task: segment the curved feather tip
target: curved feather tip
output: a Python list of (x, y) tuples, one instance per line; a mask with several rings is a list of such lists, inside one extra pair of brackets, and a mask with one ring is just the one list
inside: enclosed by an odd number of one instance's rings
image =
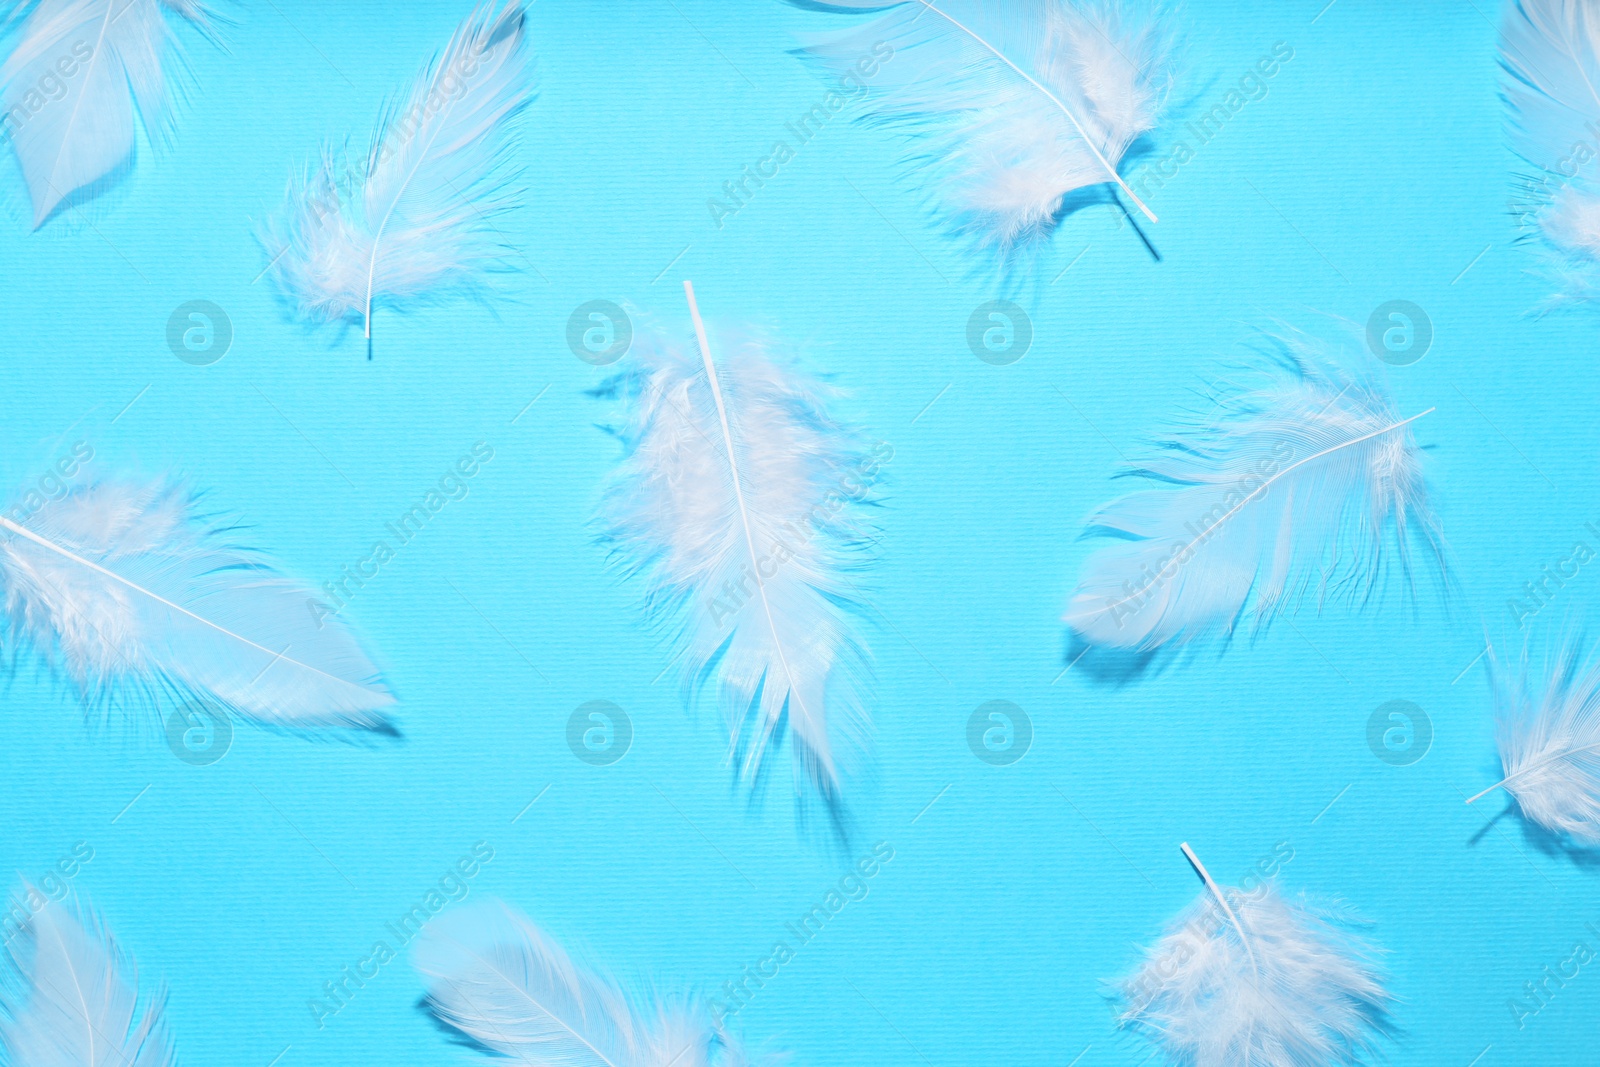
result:
[(39, 0), (23, 22), (16, 47), (0, 71), (0, 131), (17, 155), (32, 200), (36, 230), (67, 200), (107, 180), (133, 162), (136, 113), (142, 117), (151, 140), (158, 140), (168, 119), (168, 77), (164, 66), (176, 49), (176, 39), (162, 9), (171, 11), (206, 31), (210, 11), (196, 0)]
[(702, 348), (646, 330), (637, 334), (627, 367), (604, 388), (624, 402), (618, 435), (626, 452), (601, 505), (602, 541), (648, 584), (646, 604), (653, 621), (672, 630), (683, 656), (685, 687), (692, 693), (715, 677), (734, 752), (747, 779), (758, 776), (766, 753), (785, 726), (792, 741), (797, 776), (831, 802), (839, 798), (842, 756), (863, 746), (868, 722), (860, 694), (865, 684), (866, 652), (855, 623), (864, 609), (851, 573), (869, 560), (869, 533), (862, 514), (892, 447), (884, 442), (870, 449), (826, 411), (834, 392), (803, 369), (776, 341), (737, 331), (707, 333), (693, 309)]
[(159, 988), (139, 1011), (137, 971), (90, 908), (67, 901), (49, 901), (33, 887), (24, 886), (24, 897), (45, 902), (6, 942), (14, 980), (8, 987), (0, 987), (0, 1041), (7, 1053), (6, 1062), (29, 1067), (168, 1067), (173, 1061), (173, 1049), (163, 1019), (165, 992)]
[(523, 916), (496, 900), (456, 911), (427, 925), (412, 956), (427, 989), (427, 1006), (439, 1020), (484, 1049), (538, 1067), (743, 1067), (750, 1062), (738, 1044), (714, 1026), (702, 1004), (682, 1000), (656, 1000), (647, 1012), (637, 1009), (614, 984), (581, 968), (558, 945)]
[(1158, 12), (1136, 13), (1126, 4), (1033, 0), (1008, 4), (969, 0), (883, 2), (791, 0), (800, 6), (845, 11), (889, 10), (871, 22), (829, 37), (807, 40), (801, 52), (840, 79), (839, 97), (864, 100), (867, 120), (896, 125), (922, 143), (911, 163), (928, 171), (936, 200), (955, 231), (1006, 256), (1047, 239), (1057, 224), (1067, 195), (1077, 190), (1107, 184), (1119, 190), (1154, 223), (1156, 217), (1123, 180), (1118, 168), (1136, 142), (1158, 126), (1170, 90), (1169, 35)]
[(505, 246), (492, 217), (517, 205), (510, 168), (515, 118), (533, 98), (535, 61), (525, 41), (525, 4), (515, 0), (497, 11), (493, 2), (477, 9), (460, 27), (445, 50), (417, 78), (404, 100), (385, 111), (364, 162), (349, 165), (341, 152), (325, 147), (320, 163), (290, 183), (284, 212), (268, 221), (259, 238), (271, 259), (267, 269), (299, 314), (314, 321), (360, 321), (370, 340), (372, 309), (475, 288), (489, 272), (504, 267)]
[(1217, 886), (1196, 862), (1209, 888), (1174, 920), (1161, 940), (1146, 950), (1144, 963), (1118, 986), (1119, 1027), (1144, 1036), (1168, 1063), (1185, 1067), (1330, 1067), (1349, 1067), (1373, 1060), (1378, 1039), (1392, 1029), (1388, 1011), (1392, 1002), (1372, 961), (1377, 950), (1350, 931), (1351, 921), (1337, 913), (1284, 899), (1272, 885), (1260, 884), (1253, 891)]
[(1251, 387), (1226, 386), (1216, 409), (1169, 435), (1153, 458), (1125, 472), (1163, 484), (1113, 501), (1088, 519), (1089, 529), (1118, 539), (1086, 560), (1064, 620), (1091, 646), (1147, 651), (1219, 631), (1231, 633), (1241, 616), (1251, 614), (1256, 629), (1292, 609), (1313, 585), (1319, 601), (1341, 594), (1365, 603), (1379, 583), (1391, 545), (1409, 586), (1412, 574), (1411, 541), (1420, 541), (1431, 569), (1444, 576), (1442, 539), (1427, 501), (1426, 483), (1410, 424), (1427, 412), (1403, 418), (1396, 413), (1374, 359), (1351, 343), (1338, 348), (1297, 332), (1264, 338), (1259, 352), (1267, 358), (1262, 381)]
[(360, 646), (309, 591), (277, 573), (258, 553), (229, 544), (224, 529), (197, 517), (191, 495), (165, 483), (101, 482), (78, 487), (40, 509), (14, 508), (0, 517), (0, 593), (10, 638), (30, 644), (54, 670), (71, 678), (90, 705), (105, 709), (121, 704), (136, 707), (198, 699), (263, 725), (304, 728), (339, 727), (387, 728), (381, 710), (395, 702)]
[(1496, 700), (1498, 729), (1497, 743), (1504, 776), (1501, 781), (1468, 800), (1469, 804), (1501, 787), (1511, 794), (1523, 815), (1536, 824), (1587, 847), (1600, 846), (1600, 655), (1576, 634), (1563, 641), (1539, 678), (1530, 669), (1526, 647), (1517, 665), (1501, 664), (1490, 649), (1490, 676)]

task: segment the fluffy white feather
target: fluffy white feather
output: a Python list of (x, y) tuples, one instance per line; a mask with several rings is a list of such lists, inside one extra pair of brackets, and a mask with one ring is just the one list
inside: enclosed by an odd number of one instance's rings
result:
[(200, 698), (258, 723), (287, 727), (387, 727), (381, 711), (394, 701), (354, 638), (319, 606), (311, 593), (274, 571), (260, 555), (226, 542), (225, 531), (197, 517), (190, 495), (162, 483), (102, 482), (78, 487), (19, 522), (0, 516), (0, 586), (10, 638), (30, 643), (53, 669), (71, 678), (92, 706), (146, 705)]
[[(6, 1062), (23, 1067), (168, 1067), (174, 1056), (162, 1017), (166, 993), (159, 989), (139, 1011), (137, 971), (90, 909), (61, 901), (45, 903), (7, 944), (16, 982), (0, 992), (0, 1040), (7, 1052)], [(25, 886), (25, 893), (43, 900), (37, 891)]]
[(1348, 922), (1299, 902), (1287, 901), (1269, 884), (1250, 891), (1218, 887), (1186, 846), (1182, 846), (1206, 882), (1207, 890), (1175, 920), (1164, 937), (1147, 951), (1142, 967), (1121, 983), (1119, 1025), (1146, 1037), (1170, 1063), (1186, 1067), (1321, 1067), (1362, 1064), (1375, 1052), (1375, 1038), (1387, 1032), (1389, 998), (1372, 963), (1373, 948), (1348, 931)]
[(559, 946), (525, 918), (500, 902), (488, 902), (452, 913), (427, 925), (414, 951), (414, 964), (426, 983), (428, 1005), (438, 1018), (489, 1050), (536, 1067), (738, 1067), (746, 1062), (740, 1049), (710, 1024), (704, 1009), (690, 1002), (657, 1001), (648, 1015), (637, 1010), (613, 984), (582, 969)]
[(803, 51), (852, 85), (866, 85), (870, 117), (904, 127), (925, 142), (914, 162), (932, 169), (937, 198), (957, 230), (1005, 253), (1050, 235), (1067, 193), (1112, 182), (1153, 222), (1155, 217), (1126, 184), (1116, 170), (1132, 144), (1157, 126), (1168, 91), (1166, 35), (1153, 16), (1134, 15), (1118, 3), (1071, 3), (1066, 0), (940, 0), (906, 0), (894, 6), (879, 0), (805, 0), (804, 6), (846, 10), (892, 9), (876, 20), (847, 32), (808, 42)]
[(1525, 235), (1536, 239), (1546, 259), (1546, 272), (1559, 287), (1551, 305), (1600, 297), (1600, 8), (1588, 0), (1522, 0), (1507, 6), (1501, 32), (1501, 58), (1508, 127), (1516, 151), (1538, 170), (1524, 184), (1522, 213), (1533, 228)]
[(101, 182), (133, 162), (136, 110), (153, 139), (162, 133), (167, 119), (168, 81), (164, 66), (176, 53), (175, 38), (163, 8), (207, 30), (209, 10), (196, 0), (39, 0), (23, 23), (17, 45), (0, 72), (0, 126), (17, 155), (33, 203), (35, 229), (66, 199)]
[(1516, 669), (1501, 664), (1490, 651), (1491, 680), (1496, 695), (1499, 751), (1504, 779), (1468, 800), (1469, 804), (1499, 788), (1507, 789), (1527, 818), (1555, 833), (1564, 834), (1584, 846), (1600, 846), (1600, 657), (1585, 653), (1580, 639), (1570, 637), (1553, 657), (1542, 678), (1531, 677), (1526, 649)]
[(492, 0), (464, 21), (442, 54), (421, 73), (400, 105), (385, 111), (364, 163), (348, 166), (341, 152), (325, 148), (319, 165), (291, 182), (283, 214), (271, 220), (262, 236), (277, 284), (304, 316), (317, 321), (362, 321), (369, 340), (374, 303), (393, 304), (471, 286), (503, 261), (504, 244), (491, 219), (516, 203), (508, 161), (514, 146), (514, 119), (533, 97), (534, 60), (525, 42), (525, 6), (517, 0), (496, 11)]
[(1402, 420), (1395, 412), (1374, 359), (1352, 342), (1337, 348), (1299, 333), (1265, 337), (1259, 351), (1268, 363), (1264, 380), (1250, 387), (1228, 386), (1219, 408), (1170, 436), (1155, 456), (1126, 473), (1166, 483), (1166, 487), (1135, 492), (1105, 506), (1088, 520), (1091, 529), (1120, 538), (1086, 560), (1065, 619), (1091, 645), (1144, 651), (1232, 628), (1248, 608), (1258, 629), (1283, 610), (1291, 610), (1311, 585), (1319, 600), (1342, 593), (1364, 601), (1382, 573), (1387, 545), (1393, 542), (1408, 580), (1411, 576), (1410, 541), (1418, 539), (1442, 574), (1442, 547), (1428, 503), (1420, 455), (1408, 425), (1427, 411)]
[(649, 583), (647, 607), (657, 621), (678, 625), (686, 685), (694, 690), (716, 674), (735, 753), (742, 753), (744, 774), (754, 777), (779, 726), (787, 724), (797, 768), (831, 802), (839, 795), (841, 751), (859, 746), (867, 724), (860, 696), (865, 652), (852, 624), (860, 602), (847, 571), (863, 563), (865, 530), (857, 514), (886, 445), (868, 456), (855, 437), (825, 411), (832, 392), (763, 339), (727, 334), (712, 348), (686, 282), (700, 348), (648, 335), (635, 340), (629, 368), (607, 388), (627, 402), (619, 435), (627, 451), (603, 504), (604, 537), (632, 571), (644, 572)]

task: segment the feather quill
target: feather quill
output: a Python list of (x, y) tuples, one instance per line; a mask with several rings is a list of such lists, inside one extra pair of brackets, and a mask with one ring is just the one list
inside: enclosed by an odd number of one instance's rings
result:
[(1569, 638), (1553, 658), (1542, 680), (1531, 678), (1526, 649), (1516, 672), (1500, 664), (1490, 650), (1491, 681), (1496, 695), (1499, 753), (1505, 778), (1466, 801), (1470, 804), (1501, 787), (1513, 796), (1525, 817), (1556, 834), (1564, 834), (1585, 846), (1600, 846), (1600, 657), (1584, 653), (1580, 639)]
[(1090, 518), (1089, 528), (1120, 538), (1086, 560), (1065, 620), (1090, 645), (1141, 651), (1191, 640), (1218, 629), (1230, 632), (1248, 607), (1258, 629), (1295, 604), (1312, 584), (1321, 599), (1343, 593), (1364, 602), (1381, 574), (1391, 530), (1405, 574), (1411, 577), (1410, 542), (1415, 535), (1443, 573), (1442, 543), (1427, 503), (1426, 485), (1409, 424), (1434, 409), (1399, 419), (1372, 358), (1352, 345), (1340, 351), (1300, 333), (1266, 337), (1260, 351), (1269, 361), (1263, 381), (1248, 387), (1228, 387), (1220, 410), (1171, 435), (1153, 458), (1126, 472), (1172, 486), (1139, 491), (1111, 502)]
[(0, 72), (0, 123), (17, 156), (31, 196), (36, 230), (70, 196), (103, 181), (131, 162), (134, 150), (136, 111), (153, 138), (164, 130), (168, 117), (168, 79), (164, 65), (175, 52), (176, 38), (164, 12), (172, 12), (208, 32), (210, 10), (195, 0), (39, 0), (22, 25), (17, 45)]
[(686, 685), (694, 689), (716, 674), (735, 752), (748, 778), (757, 775), (770, 742), (784, 722), (792, 739), (797, 779), (807, 780), (831, 803), (839, 797), (841, 750), (859, 746), (867, 724), (859, 693), (866, 653), (851, 624), (860, 604), (846, 571), (862, 562), (865, 533), (856, 515), (884, 446), (870, 455), (824, 410), (830, 391), (758, 339), (728, 340), (713, 351), (690, 284), (685, 283), (699, 351), (662, 341), (635, 342), (632, 366), (608, 386), (628, 402), (620, 437), (627, 452), (603, 505), (604, 538), (629, 566), (649, 578), (647, 607), (658, 622), (677, 622), (684, 651)]
[(445, 49), (417, 78), (401, 105), (385, 111), (364, 163), (357, 167), (346, 166), (341, 153), (325, 148), (319, 165), (291, 182), (284, 212), (270, 221), (262, 236), (275, 280), (303, 316), (318, 321), (361, 321), (370, 342), (372, 308), (470, 287), (503, 261), (503, 239), (491, 220), (517, 202), (507, 164), (513, 149), (514, 119), (533, 98), (535, 61), (525, 43), (525, 3), (515, 0), (497, 11), (492, 0), (465, 20)]
[(11, 640), (30, 643), (54, 670), (71, 678), (90, 705), (105, 708), (121, 700), (138, 707), (197, 698), (262, 725), (303, 728), (348, 727), (389, 729), (381, 711), (394, 701), (356, 641), (309, 592), (273, 570), (260, 554), (227, 543), (223, 530), (198, 518), (190, 495), (163, 483), (101, 482), (78, 487), (20, 521), (0, 516), (0, 593)]
[(1344, 928), (1348, 923), (1283, 898), (1268, 884), (1249, 892), (1217, 885), (1186, 843), (1182, 848), (1207, 887), (1149, 951), (1141, 968), (1121, 983), (1119, 1026), (1147, 1037), (1169, 1062), (1186, 1067), (1319, 1067), (1360, 1064), (1375, 1052), (1375, 1038), (1389, 1031), (1389, 998), (1370, 960), (1375, 950)]
[(1136, 141), (1157, 126), (1168, 93), (1167, 38), (1155, 19), (1135, 16), (1116, 3), (1076, 4), (1063, 0), (943, 0), (937, 5), (927, 0), (793, 0), (803, 6), (842, 11), (891, 10), (863, 26), (809, 42), (801, 51), (849, 84), (866, 86), (870, 119), (900, 126), (924, 141), (927, 150), (916, 161), (935, 170), (936, 195), (957, 231), (1006, 253), (1049, 237), (1068, 193), (1108, 182), (1123, 192), (1153, 223), (1157, 218), (1120, 176), (1117, 168)]
[[(17, 988), (0, 990), (0, 1043), (6, 1048), (8, 1063), (33, 1067), (166, 1067), (173, 1062), (173, 1050), (163, 1020), (165, 993), (159, 989), (139, 1012), (137, 971), (90, 908), (52, 900), (31, 916), (7, 943)], [(29, 886), (26, 894), (45, 899)]]
[(414, 965), (426, 983), (428, 1008), (442, 1021), (482, 1047), (534, 1067), (739, 1067), (748, 1062), (739, 1047), (709, 1021), (705, 1009), (691, 1001), (661, 1000), (649, 1014), (639, 1011), (616, 986), (576, 965), (564, 950), (523, 916), (496, 900), (459, 911), (427, 925), (414, 951)]
[(1587, 301), (1600, 295), (1600, 8), (1588, 0), (1522, 0), (1508, 5), (1501, 29), (1501, 59), (1508, 128), (1515, 151), (1538, 170), (1524, 185), (1520, 214), (1531, 229), (1524, 235), (1536, 240), (1546, 262), (1545, 272), (1559, 288), (1550, 305)]

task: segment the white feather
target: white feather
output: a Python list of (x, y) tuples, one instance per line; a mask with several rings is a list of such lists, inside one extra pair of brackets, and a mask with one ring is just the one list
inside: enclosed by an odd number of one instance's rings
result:
[(1496, 694), (1499, 750), (1504, 779), (1470, 799), (1469, 804), (1497, 788), (1506, 788), (1527, 818), (1555, 833), (1564, 834), (1585, 846), (1600, 846), (1600, 656), (1585, 656), (1580, 639), (1570, 637), (1550, 661), (1543, 678), (1531, 677), (1526, 649), (1515, 672), (1500, 663), (1490, 651), (1491, 680)]
[[(162, 1016), (166, 994), (159, 990), (139, 1012), (137, 972), (90, 909), (48, 901), (7, 945), (19, 987), (0, 991), (0, 1041), (7, 1051), (7, 1062), (18, 1067), (168, 1067), (174, 1056)], [(24, 888), (27, 895), (44, 899), (33, 888)]]
[(426, 983), (428, 1005), (438, 1018), (489, 1050), (535, 1067), (710, 1067), (735, 1067), (746, 1062), (737, 1046), (710, 1026), (704, 1011), (695, 1003), (659, 1000), (648, 1015), (639, 1012), (613, 984), (582, 969), (559, 946), (525, 918), (500, 902), (488, 902), (457, 912), (428, 924), (414, 951), (414, 964)]
[(104, 180), (133, 161), (136, 110), (153, 139), (162, 132), (167, 118), (168, 79), (163, 67), (176, 42), (162, 7), (206, 29), (209, 11), (192, 0), (39, 0), (22, 26), (18, 44), (0, 71), (0, 118), (16, 153), (33, 202), (35, 229), (43, 223), (63, 200)]
[(1442, 572), (1442, 546), (1427, 501), (1420, 456), (1407, 420), (1397, 417), (1373, 359), (1352, 343), (1337, 349), (1299, 333), (1264, 338), (1267, 378), (1253, 387), (1229, 387), (1220, 410), (1173, 434), (1154, 458), (1127, 471), (1171, 486), (1136, 492), (1108, 504), (1089, 519), (1090, 528), (1122, 538), (1086, 560), (1065, 621), (1092, 645), (1145, 651), (1234, 627), (1248, 606), (1258, 628), (1293, 606), (1315, 584), (1319, 600), (1342, 593), (1363, 602), (1382, 573), (1387, 542), (1393, 541), (1408, 579), (1411, 574), (1409, 543), (1415, 534)]
[(1250, 892), (1217, 886), (1194, 860), (1209, 888), (1171, 924), (1163, 938), (1148, 950), (1142, 967), (1121, 983), (1119, 1026), (1145, 1036), (1171, 1064), (1193, 1067), (1319, 1067), (1362, 1064), (1375, 1052), (1375, 1038), (1389, 1030), (1389, 998), (1371, 961), (1374, 949), (1347, 929), (1348, 923), (1300, 902), (1285, 901), (1270, 884)]
[(169, 485), (105, 482), (79, 487), (18, 523), (0, 517), (0, 589), (11, 639), (30, 643), (52, 668), (70, 677), (93, 706), (105, 707), (121, 701), (137, 706), (198, 698), (262, 724), (287, 727), (387, 727), (380, 710), (394, 702), (377, 671), (349, 633), (317, 605), (313, 595), (274, 571), (257, 553), (228, 544), (222, 530), (196, 517), (192, 497)]
[(742, 750), (744, 772), (753, 777), (775, 732), (787, 721), (797, 768), (831, 803), (840, 786), (839, 755), (861, 743), (867, 721), (859, 697), (865, 654), (852, 625), (859, 592), (845, 573), (862, 562), (864, 530), (856, 514), (875, 467), (856, 439), (825, 411), (831, 392), (761, 338), (721, 335), (711, 348), (689, 291), (700, 349), (649, 336), (635, 341), (631, 368), (610, 386), (629, 401), (620, 435), (627, 452), (604, 503), (605, 537), (631, 568), (649, 576), (648, 608), (658, 621), (677, 623), (684, 645), (685, 683), (694, 688), (716, 674), (736, 753)]
[(284, 213), (271, 221), (262, 236), (276, 281), (305, 317), (320, 321), (361, 320), (369, 339), (374, 303), (400, 304), (420, 297), (468, 287), (501, 262), (505, 246), (492, 218), (515, 205), (507, 164), (513, 148), (513, 120), (532, 98), (534, 60), (526, 46), (523, 0), (513, 0), (497, 13), (492, 0), (465, 20), (442, 53), (419, 75), (402, 104), (385, 112), (363, 165), (347, 167), (340, 152), (324, 148), (321, 164), (291, 183)]
[(1516, 151), (1539, 171), (1525, 184), (1523, 213), (1529, 217), (1545, 258), (1545, 272), (1560, 288), (1550, 304), (1594, 299), (1600, 292), (1600, 7), (1589, 0), (1522, 0), (1507, 6), (1501, 33), (1501, 57), (1508, 128)]
[[(957, 230), (1005, 253), (1049, 236), (1069, 192), (1113, 182), (1153, 221), (1155, 217), (1119, 176), (1117, 167), (1134, 142), (1157, 126), (1167, 93), (1166, 40), (1154, 17), (1133, 16), (1118, 3), (1076, 4), (1061, 0), (941, 0), (905, 0), (877, 19), (856, 29), (808, 43), (804, 51), (832, 72), (866, 86), (870, 116), (899, 125), (924, 139), (926, 151), (916, 159), (933, 170), (938, 199)], [(805, 1), (804, 6), (849, 10), (882, 9), (882, 0)]]

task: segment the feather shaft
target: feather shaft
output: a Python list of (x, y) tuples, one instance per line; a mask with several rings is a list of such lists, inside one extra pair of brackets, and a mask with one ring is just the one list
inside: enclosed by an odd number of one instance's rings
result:
[(1254, 951), (1242, 925), (1234, 911), (1227, 901), (1225, 896), (1204, 865), (1186, 842), (1180, 844), (1182, 851), (1213, 895), (1238, 934), (1251, 960), (1252, 966), (1259, 980), (1260, 975), (1259, 964), (1255, 957)]
[(227, 637), (273, 657), (272, 663), (283, 661), (348, 687), (366, 692), (362, 688), (347, 680), (285, 655), (287, 650), (273, 650), (214, 622), (150, 590), (23, 527), (0, 515), (0, 526), (20, 535), (44, 548), (116, 582), (135, 592), (217, 631)]
[(1125, 182), (1112, 164), (1105, 158), (1073, 111), (1052, 92), (982, 36), (954, 17), (937, 7), (929, 0), (914, 0), (926, 9), (938, 15), (992, 54), (1050, 101), (1067, 118), (1093, 155), (1110, 177), (1133, 201), (1152, 223), (1158, 223), (1159, 219), (1138, 197)]
[(1558, 752), (1527, 766), (1521, 768), (1467, 800), (1466, 804), (1470, 805), (1485, 796), (1530, 773), (1568, 758), (1578, 753), (1600, 751), (1600, 742)]
[[(1263, 494), (1276, 482), (1300, 467), (1325, 457), (1341, 449), (1353, 446), (1399, 429), (1436, 410), (1432, 406), (1414, 416), (1387, 426), (1333, 445), (1288, 466), (1265, 479), (1263, 483), (1222, 515), (1214, 525), (1192, 539), (1184, 547), (1184, 552), (1191, 551), (1239, 512), (1250, 502)], [(1156, 583), (1153, 577), (1142, 587), (1120, 600), (1108, 604), (1104, 610), (1108, 612), (1124, 606), (1144, 595)]]
[[(740, 517), (744, 543), (752, 570), (759, 574), (758, 559), (747, 506), (744, 497), (737, 457), (721, 390), (704, 324), (700, 314), (691, 281), (685, 278), (684, 288), (712, 395), (719, 418), (725, 451), (730, 467), (732, 484)], [(756, 582), (764, 613), (793, 698), (800, 703), (802, 711), (809, 714), (787, 657), (764, 584)], [(758, 763), (775, 723), (764, 723), (762, 736), (753, 747), (746, 764)]]

